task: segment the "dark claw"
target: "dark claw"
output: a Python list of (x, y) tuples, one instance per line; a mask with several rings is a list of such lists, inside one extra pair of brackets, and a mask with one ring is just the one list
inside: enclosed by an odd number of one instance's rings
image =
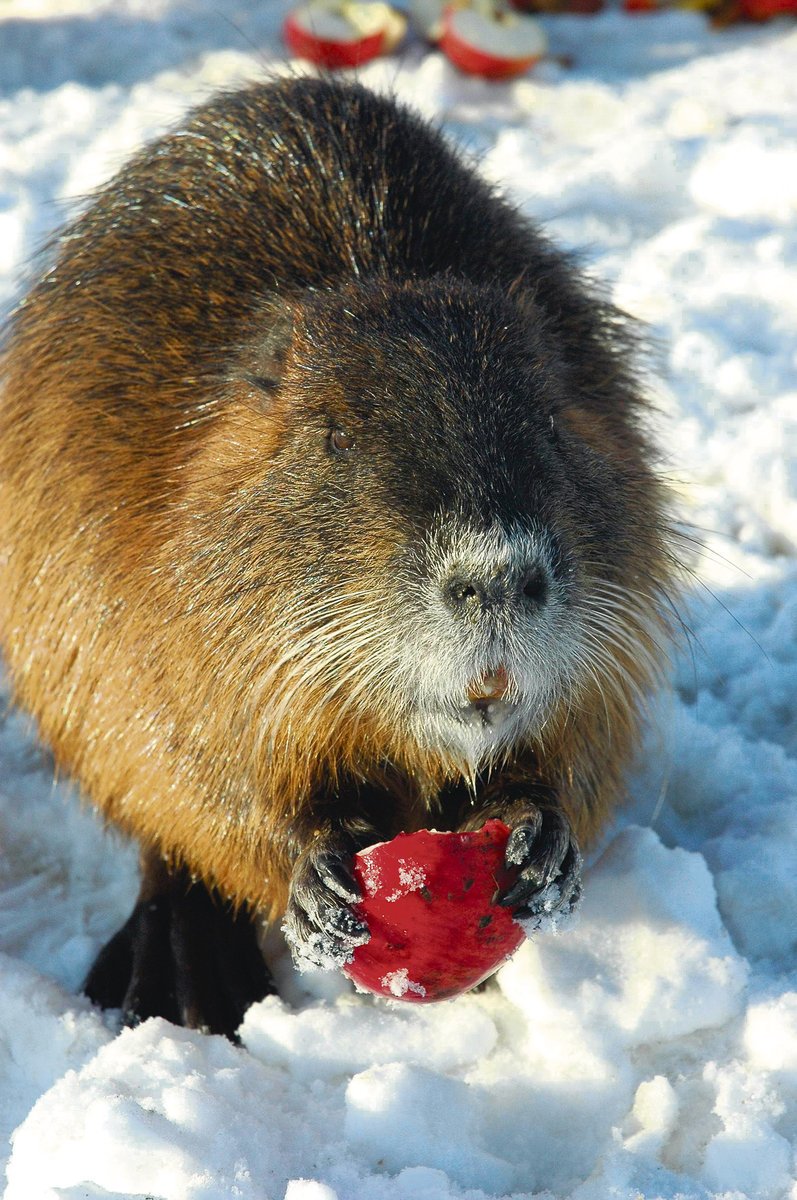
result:
[(561, 915), (572, 912), (579, 902), (581, 893), (581, 855), (568, 821), (561, 810), (530, 807), (508, 838), (505, 858), (507, 867), (518, 872), (517, 880), (496, 900), (500, 905), (513, 908), (518, 919), (542, 918), (546, 915)]
[(507, 863), (519, 866), (528, 859), (532, 852), (534, 845), (542, 827), (542, 812), (537, 809), (528, 813), (523, 823), (514, 828), (510, 834), (506, 847), (505, 858)]
[(347, 866), (335, 854), (320, 855), (317, 861), (318, 875), (331, 891), (349, 904), (356, 903), (362, 900), (362, 891)]
[(520, 921), (532, 921), (536, 919), (540, 925), (547, 916), (568, 916), (576, 910), (581, 901), (582, 887), (580, 876), (581, 859), (579, 854), (579, 861), (572, 870), (534, 896), (528, 905), (515, 908), (513, 916)]
[(349, 867), (355, 849), (343, 835), (337, 835), (334, 842), (317, 841), (298, 859), (294, 871), (283, 929), (294, 957), (299, 964), (304, 960), (322, 967), (340, 966), (351, 960), (355, 947), (367, 941), (370, 935), (366, 926), (349, 907), (363, 897)]
[(332, 911), (327, 915), (326, 927), (335, 930), (343, 939), (358, 943), (368, 939), (368, 927), (349, 909), (340, 908)]
[(293, 906), (286, 914), (283, 930), (295, 961), (300, 966), (310, 963), (321, 968), (339, 967), (350, 961), (355, 947), (368, 940), (369, 932), (352, 914), (343, 914), (350, 917), (350, 927), (343, 931), (330, 921), (325, 925), (313, 924), (301, 909)]

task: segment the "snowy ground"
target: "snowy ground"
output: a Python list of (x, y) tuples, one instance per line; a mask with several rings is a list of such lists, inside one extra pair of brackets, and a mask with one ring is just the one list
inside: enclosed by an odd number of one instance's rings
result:
[[(249, 1011), (241, 1048), (155, 1021), (121, 1034), (74, 992), (97, 947), (124, 918), (135, 894), (134, 856), (79, 807), (16, 712), (0, 723), (0, 1146), (9, 1138), (7, 1200), (162, 1198), (166, 1200), (432, 1200), (522, 1197), (606, 1200), (797, 1198), (797, 165), (797, 31), (792, 23), (710, 34), (700, 16), (684, 12), (637, 18), (611, 13), (549, 21), (553, 49), (577, 59), (571, 72), (552, 65), (509, 87), (464, 80), (419, 47), (361, 73), (374, 86), (392, 85), (481, 155), (485, 169), (613, 286), (617, 301), (648, 322), (659, 343), (662, 441), (686, 519), (706, 542), (704, 553), (684, 542), (699, 582), (683, 613), (693, 634), (674, 662), (674, 695), (656, 703), (629, 810), (589, 866), (579, 927), (525, 945), (491, 990), (429, 1009), (384, 1005), (323, 977), (311, 997), (285, 967), (285, 1003), (273, 998)], [(252, 77), (280, 57), (278, 3), (235, 1), (0, 0), (0, 306), (12, 303), (27, 256), (77, 199), (112, 172), (129, 151), (219, 84)]]

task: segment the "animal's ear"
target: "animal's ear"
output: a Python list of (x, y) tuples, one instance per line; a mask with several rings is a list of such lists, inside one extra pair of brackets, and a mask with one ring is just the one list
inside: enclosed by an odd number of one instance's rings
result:
[(534, 371), (555, 369), (560, 363), (561, 358), (555, 326), (549, 314), (538, 300), (537, 288), (528, 285), (524, 274), (515, 279), (508, 292), (518, 312), (523, 351)]
[(271, 298), (260, 306), (250, 324), (251, 334), (234, 362), (229, 379), (240, 399), (244, 398), (243, 392), (248, 396), (249, 402), (260, 408), (268, 408), (272, 398), (278, 390), (290, 357), (294, 334), (295, 318), (294, 306), (288, 301), (281, 298)]
[(553, 366), (564, 386), (561, 390), (561, 405), (597, 414), (620, 426), (627, 423), (644, 404), (645, 340), (635, 320), (614, 305), (593, 281), (584, 278), (580, 287), (574, 286), (568, 272), (563, 272), (560, 264), (555, 264), (547, 275), (527, 287), (524, 276), (519, 276), (509, 291), (535, 337), (534, 360), (544, 366)]

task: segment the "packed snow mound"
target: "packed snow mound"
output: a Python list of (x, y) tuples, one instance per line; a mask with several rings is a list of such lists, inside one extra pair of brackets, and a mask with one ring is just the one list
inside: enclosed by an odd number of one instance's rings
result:
[[(139, 1192), (156, 1196), (279, 1195), (301, 1168), (307, 1144), (330, 1147), (324, 1178), (340, 1196), (405, 1196), (405, 1168), (433, 1168), (464, 1190), (475, 1186), (490, 1195), (574, 1187), (595, 1168), (614, 1130), (628, 1121), (628, 1154), (656, 1155), (681, 1121), (702, 1110), (692, 1080), (668, 1079), (660, 1064), (700, 1032), (723, 1030), (745, 1013), (747, 969), (720, 921), (710, 874), (700, 854), (665, 848), (652, 831), (632, 826), (619, 834), (592, 870), (579, 924), (569, 933), (528, 942), (499, 975), (500, 988), (417, 1012), (347, 994), (333, 1004), (316, 1001), (296, 1011), (274, 996), (251, 1008), (240, 1031), (245, 1049), (153, 1020), (112, 1040), (94, 1013), (82, 1016), (87, 1028), (72, 1054), (83, 1053), (81, 1068), (68, 1071), (47, 1089), (14, 1133), (7, 1200), (92, 1184), (115, 1196)], [(761, 1065), (761, 1021), (759, 1015), (748, 1038)], [(754, 1136), (776, 1138), (775, 1130), (760, 1118)], [(719, 1095), (731, 1085), (719, 1067), (714, 1078)], [(75, 1041), (73, 1013), (59, 1041)], [(724, 1170), (721, 1140), (709, 1169)], [(45, 1019), (54, 1025), (55, 998), (45, 1007)], [(94, 1054), (87, 1054), (83, 1043), (93, 1032)], [(396, 1175), (388, 1191), (384, 1173)]]
[[(674, 11), (636, 18), (612, 9), (595, 17), (546, 20), (552, 52), (575, 57), (569, 72), (551, 62), (514, 84), (495, 86), (458, 76), (440, 55), (412, 45), (401, 58), (370, 63), (358, 76), (415, 104), (478, 156), (483, 172), (581, 259), (623, 307), (647, 324), (657, 347), (650, 382), (663, 469), (677, 496), (681, 520), (675, 546), (695, 585), (677, 605), (686, 632), (672, 660), (672, 692), (655, 699), (627, 811), (586, 866), (583, 907), (572, 929), (535, 935), (485, 990), (422, 1009), (356, 994), (338, 973), (296, 975), (276, 938), (280, 991), (247, 1013), (238, 1046), (154, 1020), (119, 1034), (113, 1014), (98, 1014), (77, 992), (93, 955), (127, 916), (136, 892), (135, 850), (106, 832), (55, 773), (24, 716), (4, 706), (0, 718), (0, 1121), (7, 1158), (7, 1200), (532, 1200), (795, 1200), (797, 1193), (797, 292), (797, 32), (789, 22), (712, 33), (699, 13)], [(234, 86), (282, 63), (278, 27), (289, 4), (239, 0), (230, 16), (213, 0), (9, 0), (0, 11), (0, 308), (18, 296), (34, 250), (133, 150), (219, 86)]]

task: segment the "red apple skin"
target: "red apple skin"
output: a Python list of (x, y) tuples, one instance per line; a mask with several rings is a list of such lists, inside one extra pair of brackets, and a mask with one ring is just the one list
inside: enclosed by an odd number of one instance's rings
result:
[(378, 56), (382, 51), (385, 34), (382, 29), (361, 39), (344, 42), (320, 38), (301, 27), (290, 12), (283, 25), (283, 38), (292, 54), (329, 69), (339, 69), (359, 66)]
[[(401, 835), (360, 852), (354, 859), (354, 872), (365, 897), (355, 908), (370, 930), (370, 941), (355, 949), (353, 960), (343, 970), (360, 988), (394, 999), (423, 1004), (448, 999), (469, 990), (499, 968), (525, 939), (510, 910), (492, 903), (496, 890), (508, 886), (516, 875), (504, 866), (504, 853), (510, 830), (502, 821), (490, 820), (481, 830), (469, 833), (439, 833), (426, 830)], [(407, 984), (401, 995), (401, 979)], [(391, 979), (399, 983), (392, 990)]]
[(743, 16), (751, 20), (761, 21), (789, 13), (797, 13), (797, 0), (741, 0), (741, 12)]
[(500, 58), (482, 51), (470, 44), (462, 41), (453, 30), (448, 12), (444, 17), (443, 31), (439, 46), (453, 64), (464, 73), (478, 76), (495, 81), (509, 80), (520, 76), (539, 60), (539, 55), (528, 56), (521, 58)]

